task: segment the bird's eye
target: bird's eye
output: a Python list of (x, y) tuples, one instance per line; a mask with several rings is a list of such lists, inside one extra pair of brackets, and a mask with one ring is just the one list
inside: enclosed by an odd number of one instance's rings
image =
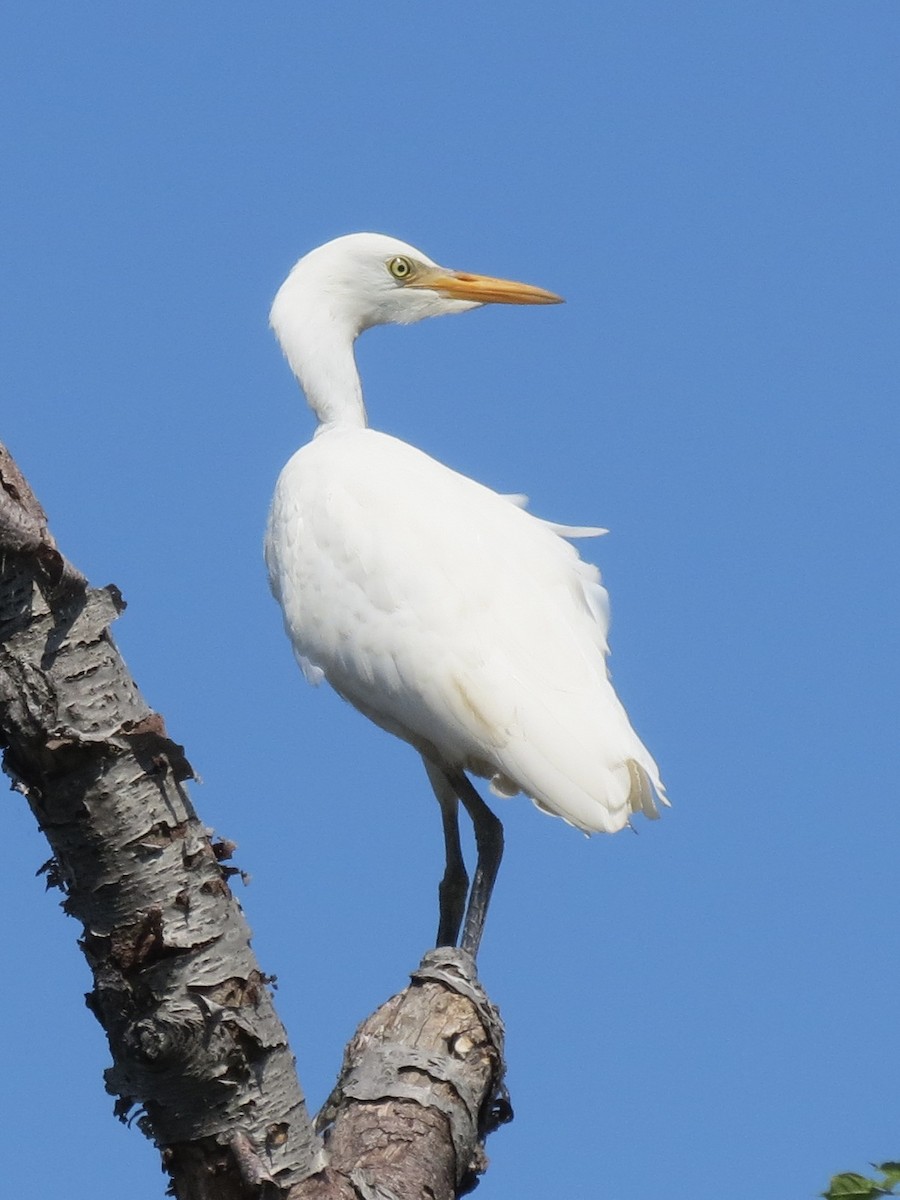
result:
[(398, 256), (391, 259), (388, 263), (388, 270), (395, 279), (402, 281), (407, 279), (413, 274), (413, 266), (411, 261), (407, 258), (403, 256)]

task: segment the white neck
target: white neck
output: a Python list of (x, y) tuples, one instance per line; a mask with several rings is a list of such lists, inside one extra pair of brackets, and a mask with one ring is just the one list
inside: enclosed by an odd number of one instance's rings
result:
[(319, 423), (316, 435), (334, 427), (366, 427), (366, 417), (360, 380), (353, 352), (353, 343), (360, 330), (336, 316), (323, 298), (314, 308), (300, 288), (292, 288), (290, 276), (277, 295), (271, 311), (270, 322), (289, 364), (294, 372)]

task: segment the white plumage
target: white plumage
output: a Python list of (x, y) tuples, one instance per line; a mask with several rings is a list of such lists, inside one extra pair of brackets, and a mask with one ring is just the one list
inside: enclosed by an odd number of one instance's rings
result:
[(457, 796), (475, 820), (480, 858), (461, 945), (475, 954), (503, 843), (499, 827), (462, 772), (488, 778), (497, 795), (528, 794), (538, 806), (587, 832), (619, 830), (638, 812), (657, 817), (657, 800), (667, 803), (656, 764), (632, 728), (607, 674), (608, 598), (596, 567), (581, 560), (567, 537), (598, 535), (601, 529), (568, 529), (529, 515), (521, 497), (505, 497), (461, 475), (400, 440), (368, 428), (352, 347), (358, 333), (376, 323), (407, 322), (488, 302), (553, 303), (559, 298), (527, 285), (447, 271), (408, 245), (380, 235), (357, 234), (328, 243), (299, 261), (276, 297), (271, 316), (273, 327), (320, 423), (313, 440), (292, 457), (278, 480), (265, 541), (272, 590), (282, 607), (286, 629), (308, 680), (327, 682), (368, 717), (420, 750), (443, 810), (448, 864), (442, 887), (439, 941), (456, 942), (467, 885), (455, 829)]

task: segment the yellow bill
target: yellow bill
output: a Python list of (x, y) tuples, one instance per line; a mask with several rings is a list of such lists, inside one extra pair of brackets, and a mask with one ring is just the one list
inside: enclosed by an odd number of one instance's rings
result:
[(563, 298), (547, 290), (525, 283), (483, 275), (461, 272), (449, 271), (439, 268), (432, 271), (424, 272), (407, 286), (428, 288), (448, 298), (481, 303), (529, 304), (554, 304), (563, 302)]

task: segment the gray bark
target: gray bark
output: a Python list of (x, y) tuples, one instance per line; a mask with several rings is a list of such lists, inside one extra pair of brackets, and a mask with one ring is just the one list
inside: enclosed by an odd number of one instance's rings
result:
[(391, 999), (361, 1026), (347, 1048), (340, 1080), (315, 1129), (307, 1113), (284, 1028), (275, 1013), (267, 980), (250, 948), (250, 931), (229, 886), (231, 843), (215, 841), (197, 817), (184, 784), (193, 776), (183, 749), (169, 738), (162, 718), (147, 707), (116, 648), (108, 627), (125, 607), (115, 586), (96, 590), (59, 554), (40, 506), (11, 458), (0, 444), (0, 743), (5, 771), (26, 799), (51, 847), (48, 878), (66, 893), (64, 908), (84, 927), (80, 943), (94, 976), (89, 1005), (107, 1033), (113, 1062), (105, 1077), (119, 1117), (139, 1112), (138, 1125), (158, 1146), (180, 1200), (240, 1200), (252, 1196), (370, 1200), (451, 1199), (469, 1189), (484, 1166), (483, 1137), (511, 1114), (503, 1092), (503, 1027), (477, 981), (471, 959), (456, 950), (427, 954), (408, 989)]

